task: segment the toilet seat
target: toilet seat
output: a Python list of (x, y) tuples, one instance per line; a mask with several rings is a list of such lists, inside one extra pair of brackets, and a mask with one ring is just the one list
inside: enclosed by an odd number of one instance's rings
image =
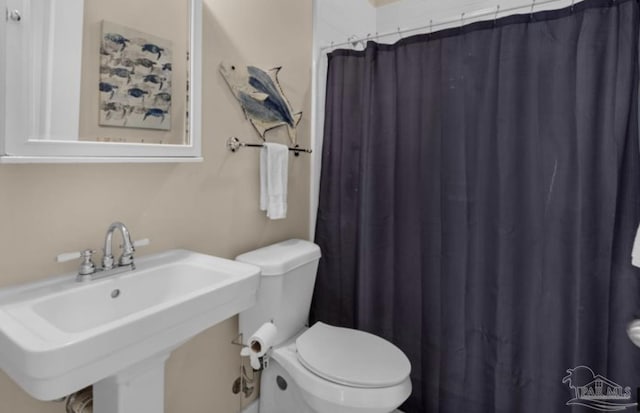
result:
[(301, 364), (315, 374), (329, 381), (347, 386), (363, 388), (378, 388), (395, 386), (407, 380), (411, 369), (410, 362), (403, 352), (391, 343), (375, 335), (361, 331), (331, 326), (318, 322), (302, 334), (296, 339), (297, 357)]

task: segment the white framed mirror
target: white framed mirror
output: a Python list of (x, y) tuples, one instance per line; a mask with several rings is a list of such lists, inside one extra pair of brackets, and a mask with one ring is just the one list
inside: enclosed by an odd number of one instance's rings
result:
[(0, 115), (4, 120), (0, 140), (0, 163), (53, 162), (188, 162), (201, 160), (201, 86), (202, 0), (42, 0), (0, 0), (7, 16), (0, 24), (4, 40), (0, 45), (0, 61), (5, 63), (0, 68)]

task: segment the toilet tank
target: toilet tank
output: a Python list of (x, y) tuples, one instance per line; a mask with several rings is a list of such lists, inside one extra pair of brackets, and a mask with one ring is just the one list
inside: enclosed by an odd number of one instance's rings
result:
[(236, 258), (237, 261), (252, 264), (261, 268), (260, 284), (258, 289), (256, 305), (239, 314), (239, 330), (243, 337), (244, 345), (255, 331), (265, 322), (273, 321), (278, 330), (274, 346), (280, 344), (293, 336), (305, 327), (307, 322), (313, 293), (319, 259), (321, 255), (320, 248), (312, 242), (296, 239), (292, 239), (242, 254)]

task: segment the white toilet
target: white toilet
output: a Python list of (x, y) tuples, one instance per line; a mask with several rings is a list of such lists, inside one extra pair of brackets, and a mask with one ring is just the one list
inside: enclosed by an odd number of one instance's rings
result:
[(262, 373), (259, 413), (390, 413), (403, 403), (411, 393), (410, 371), (411, 365), (404, 353), (393, 344), (377, 336), (357, 330), (335, 327), (318, 322), (309, 328), (306, 327), (320, 255), (320, 248), (311, 242), (293, 239), (275, 244), (240, 255), (236, 260), (255, 265), (263, 269), (256, 305), (239, 316), (239, 328), (245, 342), (265, 322), (273, 321), (278, 331), (268, 366)]

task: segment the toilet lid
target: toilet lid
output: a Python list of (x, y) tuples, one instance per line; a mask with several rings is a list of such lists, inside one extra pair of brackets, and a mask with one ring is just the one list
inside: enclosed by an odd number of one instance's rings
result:
[(403, 352), (394, 345), (387, 341), (372, 334), (356, 330), (331, 326), (318, 322), (297, 338), (296, 343), (298, 359), (308, 370), (330, 381), (354, 387), (365, 387), (376, 388), (396, 385), (404, 381), (409, 375), (411, 368), (410, 362)]

